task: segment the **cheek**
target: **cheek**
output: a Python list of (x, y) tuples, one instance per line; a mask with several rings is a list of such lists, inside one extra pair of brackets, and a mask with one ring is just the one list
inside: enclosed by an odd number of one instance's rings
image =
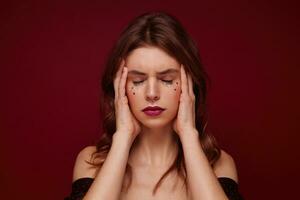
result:
[(127, 86), (126, 84), (126, 95), (128, 99), (130, 105), (132, 105), (136, 104), (137, 101), (138, 103), (138, 97), (139, 99), (138, 94), (136, 88), (132, 85), (128, 84)]
[(180, 85), (181, 87), (181, 82), (179, 81), (175, 81), (174, 87), (174, 91), (178, 94), (182, 93), (181, 92), (181, 88)]
[[(164, 92), (165, 94), (166, 95), (162, 96), (165, 100), (166, 98), (165, 102), (168, 108), (169, 112), (169, 117), (173, 117), (177, 114), (179, 106), (181, 93), (180, 81), (175, 81), (174, 84), (171, 85), (167, 88), (166, 88)], [(172, 101), (169, 100), (172, 99)]]
[(169, 95), (176, 99), (179, 99), (181, 93), (180, 82), (181, 81), (176, 80), (178, 81), (173, 82), (175, 83), (173, 84), (168, 88), (169, 92)]

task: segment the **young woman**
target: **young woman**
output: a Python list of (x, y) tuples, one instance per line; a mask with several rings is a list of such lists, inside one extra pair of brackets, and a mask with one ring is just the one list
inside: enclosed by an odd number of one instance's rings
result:
[(208, 134), (206, 127), (207, 123), (206, 98), (208, 77), (200, 61), (196, 45), (175, 17), (163, 12), (149, 12), (135, 18), (125, 29), (109, 55), (102, 79), (103, 98), (101, 102), (104, 117), (102, 137), (96, 145), (86, 147), (78, 154), (74, 168), (72, 190), (71, 195), (65, 199), (104, 200), (151, 200), (205, 200), (242, 199), (238, 189), (238, 179), (236, 167), (233, 158), (227, 153), (219, 148), (212, 135)]

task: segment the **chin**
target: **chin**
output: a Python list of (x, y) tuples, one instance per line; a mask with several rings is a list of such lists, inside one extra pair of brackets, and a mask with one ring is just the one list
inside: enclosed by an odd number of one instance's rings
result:
[(142, 118), (144, 119), (139, 120), (143, 126), (148, 128), (151, 129), (156, 129), (165, 127), (169, 125), (172, 121), (168, 119), (157, 118), (155, 119), (147, 118), (149, 119), (145, 118)]

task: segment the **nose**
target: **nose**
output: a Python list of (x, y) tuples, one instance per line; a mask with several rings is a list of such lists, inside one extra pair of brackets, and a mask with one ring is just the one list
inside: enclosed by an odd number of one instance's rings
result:
[(149, 80), (149, 81), (147, 85), (146, 94), (146, 100), (150, 102), (154, 102), (160, 99), (158, 87), (156, 80), (150, 79)]

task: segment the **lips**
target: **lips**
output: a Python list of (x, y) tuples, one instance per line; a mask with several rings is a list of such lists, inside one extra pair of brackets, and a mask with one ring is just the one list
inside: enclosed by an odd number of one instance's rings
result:
[(158, 106), (149, 106), (145, 108), (142, 110), (146, 115), (147, 115), (152, 117), (160, 115), (165, 109)]
[(159, 111), (166, 110), (158, 106), (149, 106), (145, 108), (141, 111)]

